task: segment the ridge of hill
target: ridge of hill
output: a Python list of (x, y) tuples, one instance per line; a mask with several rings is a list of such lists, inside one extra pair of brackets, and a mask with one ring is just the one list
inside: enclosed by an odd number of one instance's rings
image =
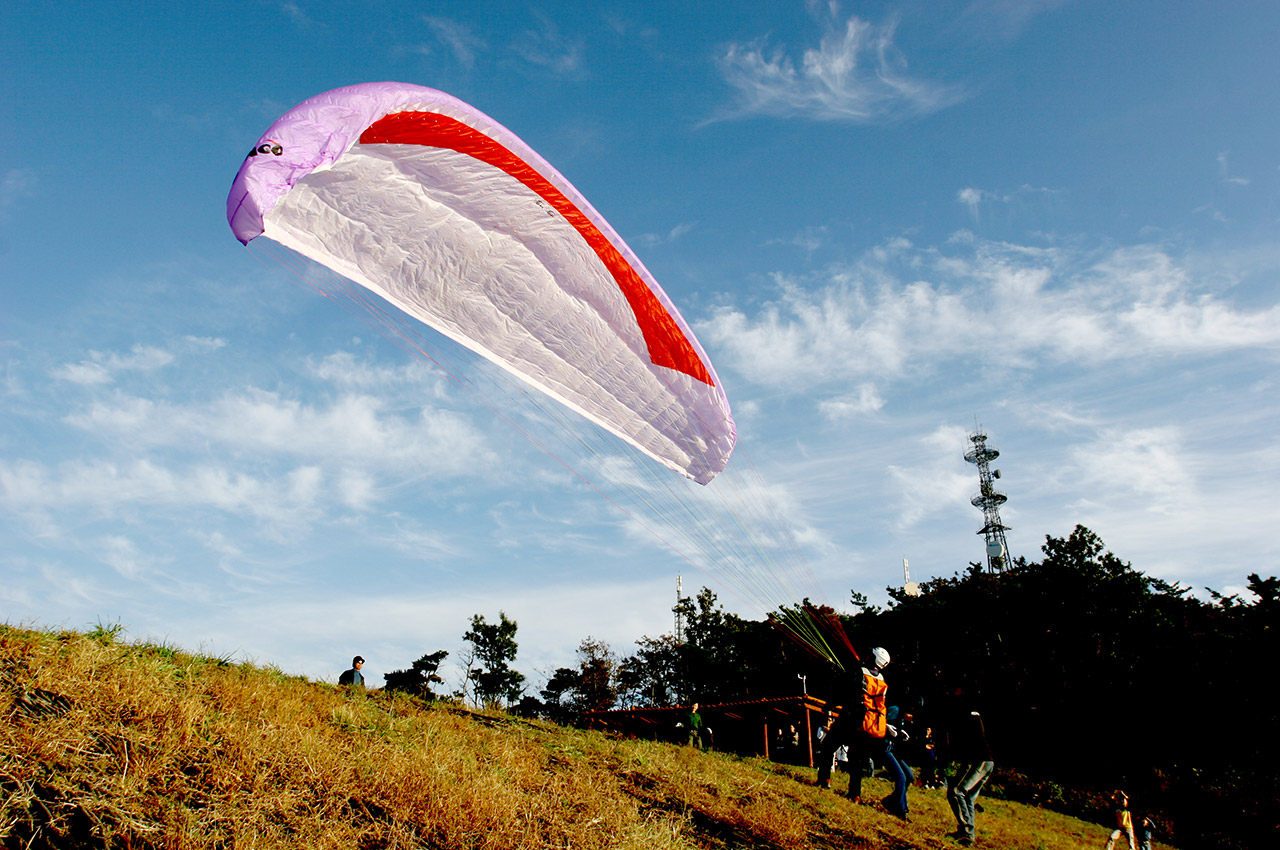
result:
[[(957, 846), (944, 835), (956, 827), (942, 791), (912, 789), (910, 823), (815, 787), (813, 770), (642, 740), (625, 740), (544, 722), (377, 692), (366, 694), (252, 665), (193, 654), (163, 644), (119, 642), (117, 629), (99, 627), (87, 633), (39, 631), (0, 624), (0, 840), (5, 848), (547, 848), (754, 848), (758, 850), (849, 847), (940, 848)], [(1109, 829), (1057, 813), (987, 796), (978, 823), (978, 846), (994, 848), (1097, 849)], [(863, 784), (871, 799), (889, 792), (889, 784), (874, 778)]]

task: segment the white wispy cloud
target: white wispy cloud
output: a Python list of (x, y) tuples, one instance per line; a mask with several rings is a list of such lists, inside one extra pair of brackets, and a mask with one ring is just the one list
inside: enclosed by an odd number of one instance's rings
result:
[(961, 190), (957, 193), (957, 200), (968, 207), (971, 213), (976, 216), (978, 207), (982, 201), (984, 193), (980, 190), (972, 187), (968, 187)]
[(475, 66), (477, 53), (487, 48), (485, 42), (464, 25), (456, 21), (436, 16), (427, 16), (422, 19), (437, 40), (447, 47), (461, 66), (469, 70)]
[(731, 366), (758, 383), (800, 392), (830, 381), (893, 380), (937, 364), (941, 358), (961, 358), (1025, 368), (1036, 362), (1096, 364), (1161, 353), (1174, 356), (1280, 345), (1280, 305), (1241, 308), (1225, 301), (1193, 276), (1187, 264), (1156, 245), (1113, 249), (1097, 257), (1063, 248), (1042, 248), (963, 240), (943, 250), (920, 250), (900, 240), (868, 253), (857, 265), (829, 272), (818, 283), (778, 275), (777, 298), (753, 315), (729, 306), (699, 325), (699, 335), (721, 349), (718, 363)]
[(319, 27), (316, 20), (301, 8), (299, 4), (291, 1), (279, 4), (280, 10), (284, 16), (300, 29), (305, 30), (313, 30)]
[(981, 219), (981, 211), (984, 206), (999, 205), (1005, 207), (1010, 207), (1020, 210), (1030, 206), (1042, 206), (1061, 196), (1061, 191), (1024, 184), (1013, 191), (999, 192), (972, 187), (965, 187), (957, 192), (956, 200), (967, 208), (971, 216), (976, 220)]
[[(74, 517), (119, 517), (136, 505), (153, 514), (203, 508), (254, 522), (269, 535), (291, 534), (326, 514), (362, 514), (385, 502), (389, 488), (424, 478), (446, 479), (493, 475), (502, 470), (485, 434), (467, 415), (430, 404), (442, 385), (429, 369), (416, 361), (392, 368), (374, 367), (341, 352), (306, 363), (308, 374), (330, 391), (309, 402), (253, 387), (178, 393), (164, 384), (162, 369), (176, 359), (170, 351), (139, 343), (126, 352), (93, 351), (87, 358), (52, 369), (57, 378), (77, 384), (83, 396), (71, 399), (51, 386), (27, 415), (45, 415), (82, 433), (88, 441), (59, 462), (19, 456), (0, 459), (0, 504), (22, 518), (28, 534), (53, 540)], [(221, 339), (189, 337), (175, 343), (174, 350), (210, 353), (226, 347)], [(128, 559), (121, 553), (112, 565), (125, 573)], [(130, 392), (117, 386), (129, 374)]]
[(830, 421), (840, 421), (860, 418), (880, 411), (884, 406), (884, 402), (873, 383), (863, 383), (856, 388), (855, 392), (820, 402), (818, 408), (820, 413)]
[[(1274, 495), (1274, 480), (1280, 465), (1276, 450), (1241, 452), (1250, 469), (1226, 472), (1213, 467), (1234, 463), (1229, 449), (1187, 451), (1184, 455), (1171, 454), (1187, 443), (1186, 434), (1144, 433), (1148, 429), (1110, 430), (1119, 445), (1114, 448), (1101, 441), (1102, 457), (1076, 456), (1078, 468), (1087, 474), (1088, 485), (1067, 492), (1075, 497), (1060, 505), (1057, 512), (1102, 534), (1110, 549), (1145, 572), (1167, 580), (1189, 581), (1198, 593), (1205, 586), (1219, 588), (1241, 579), (1255, 569), (1269, 575), (1276, 550), (1274, 530), (1280, 518)], [(1239, 552), (1264, 552), (1260, 560), (1241, 561)], [(1105, 464), (1114, 461), (1120, 464), (1110, 475)], [(1193, 456), (1199, 468), (1189, 469)], [(1254, 438), (1251, 447), (1266, 438)]]
[(174, 361), (173, 354), (160, 348), (138, 344), (132, 347), (128, 354), (92, 351), (88, 358), (77, 363), (63, 365), (52, 371), (53, 378), (80, 384), (100, 384), (111, 383), (119, 372), (142, 371), (152, 371), (168, 365)]
[(539, 13), (536, 17), (536, 28), (524, 30), (511, 45), (512, 51), (529, 64), (547, 70), (559, 77), (574, 77), (584, 72), (584, 48), (582, 39), (565, 35), (556, 23), (547, 16)]
[(696, 227), (697, 222), (685, 222), (677, 225), (665, 233), (660, 234), (650, 233), (642, 234), (634, 240), (636, 244), (648, 247), (672, 243), (677, 241), (690, 232)]
[(1219, 172), (1219, 176), (1222, 182), (1232, 185), (1242, 186), (1246, 186), (1250, 185), (1252, 181), (1247, 178), (1232, 174), (1231, 160), (1230, 153), (1226, 151), (1218, 153), (1217, 160)]
[(384, 470), (418, 470), (423, 474), (453, 474), (491, 466), (494, 460), (483, 435), (464, 417), (454, 412), (424, 406), (411, 415), (388, 409), (387, 400), (373, 395), (343, 394), (326, 403), (309, 404), (264, 390), (251, 389), (225, 394), (214, 400), (186, 405), (117, 393), (66, 416), (64, 422), (99, 437), (140, 448), (206, 444), (219, 446), (231, 456), (261, 454), (302, 459), (317, 463), (361, 466)]
[(1004, 38), (1013, 38), (1021, 34), (1035, 17), (1064, 5), (1070, 0), (973, 0), (966, 10), (966, 14), (981, 19), (984, 23), (984, 30), (988, 31), (993, 28)]
[(392, 532), (377, 539), (379, 543), (403, 554), (420, 559), (433, 559), (445, 556), (457, 556), (461, 551), (458, 546), (444, 534), (421, 528), (419, 524), (410, 518), (401, 518)]
[(323, 472), (316, 466), (298, 466), (278, 476), (256, 475), (214, 464), (169, 468), (148, 459), (118, 463), (104, 460), (70, 461), (51, 466), (32, 461), (0, 461), (0, 504), (16, 514), (50, 510), (80, 509), (102, 516), (113, 516), (134, 505), (175, 508), (211, 507), (227, 513), (253, 518), (264, 522), (295, 525), (313, 518), (320, 500)]
[(910, 529), (942, 511), (953, 511), (957, 506), (967, 504), (970, 495), (976, 490), (976, 477), (968, 470), (962, 470), (958, 448), (966, 445), (966, 431), (956, 426), (944, 425), (917, 440), (914, 449), (916, 462), (909, 465), (890, 464), (887, 469), (897, 497), (897, 526), (901, 529)]
[(135, 579), (148, 568), (146, 563), (149, 559), (142, 555), (132, 540), (121, 535), (107, 535), (94, 542), (102, 560), (113, 568), (124, 579)]
[(188, 335), (182, 338), (182, 341), (188, 350), (199, 353), (204, 353), (216, 351), (225, 348), (227, 344), (225, 340), (217, 337), (199, 337)]
[(875, 25), (855, 17), (828, 23), (817, 47), (804, 50), (798, 62), (781, 49), (772, 49), (763, 42), (729, 45), (717, 61), (724, 79), (736, 92), (735, 100), (712, 120), (761, 115), (859, 123), (880, 123), (931, 114), (958, 102), (966, 97), (964, 87), (911, 75), (906, 60), (894, 43), (896, 24)]
[[(505, 49), (526, 64), (559, 77), (574, 78), (581, 76), (585, 70), (584, 44), (580, 37), (566, 35), (556, 23), (545, 14), (535, 13), (533, 26), (521, 30), (511, 38)], [(463, 69), (470, 70), (494, 52), (494, 46), (464, 22), (436, 15), (426, 15), (421, 19), (429, 31), (432, 42), (417, 43), (411, 50), (429, 55), (437, 52), (436, 44), (442, 46)]]
[[(586, 469), (588, 479), (598, 483), (614, 505), (625, 511), (624, 529), (631, 541), (650, 550), (674, 552), (706, 576), (737, 592), (739, 602), (762, 616), (790, 597), (782, 589), (783, 583), (815, 599), (822, 594), (801, 551), (830, 551), (830, 541), (806, 514), (805, 506), (783, 474), (755, 467), (742, 448), (743, 455), (707, 487), (657, 470), (639, 454), (598, 456)], [(767, 572), (760, 569), (762, 560), (772, 566)]]
[(422, 358), (413, 358), (401, 363), (379, 364), (358, 357), (347, 351), (339, 351), (309, 359), (306, 364), (306, 371), (317, 379), (345, 391), (375, 394), (386, 397), (398, 396), (402, 393), (416, 399), (444, 399), (448, 394), (442, 372)]
[(1174, 426), (1122, 430), (1106, 429), (1094, 442), (1074, 447), (1071, 453), (1072, 470), (1067, 473), (1079, 486), (1099, 494), (1115, 493), (1139, 497), (1149, 509), (1166, 512), (1176, 507), (1188, 504), (1196, 495), (1196, 481), (1186, 466), (1186, 454), (1180, 429)]
[(766, 245), (782, 245), (797, 248), (807, 254), (811, 255), (815, 252), (829, 243), (830, 239), (830, 229), (826, 226), (807, 226), (789, 237), (774, 238), (765, 241)]

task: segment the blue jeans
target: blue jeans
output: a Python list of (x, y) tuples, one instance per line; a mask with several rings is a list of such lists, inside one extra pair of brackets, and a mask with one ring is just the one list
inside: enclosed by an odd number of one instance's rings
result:
[(993, 771), (995, 765), (991, 760), (964, 765), (960, 765), (948, 784), (947, 797), (957, 821), (957, 832), (972, 841), (974, 835), (974, 803), (984, 785)]
[(892, 813), (903, 816), (908, 813), (907, 791), (914, 778), (910, 767), (894, 755), (892, 744), (888, 744), (885, 748), (883, 755), (884, 766), (894, 783), (894, 791), (882, 801), (887, 809)]

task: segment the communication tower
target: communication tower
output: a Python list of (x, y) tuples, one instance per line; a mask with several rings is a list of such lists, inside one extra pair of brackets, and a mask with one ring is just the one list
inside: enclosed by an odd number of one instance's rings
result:
[(682, 590), (682, 578), (679, 574), (677, 577), (677, 603), (674, 609), (675, 613), (675, 639), (678, 644), (684, 644), (684, 626), (681, 603), (683, 599)]
[(904, 584), (903, 588), (905, 595), (910, 596), (917, 597), (921, 595), (920, 587), (918, 583), (912, 581), (910, 577), (908, 560), (905, 555), (903, 558)]
[(977, 533), (984, 536), (986, 543), (986, 560), (988, 572), (1000, 573), (1009, 563), (1008, 547), (1005, 532), (1010, 529), (1002, 523), (999, 512), (999, 506), (1007, 501), (1007, 496), (995, 489), (994, 481), (1000, 478), (1000, 470), (990, 470), (990, 462), (999, 457), (999, 450), (986, 444), (987, 434), (980, 427), (968, 436), (973, 448), (964, 455), (965, 460), (978, 466), (980, 481), (980, 491), (971, 498), (971, 504), (983, 511), (984, 525)]

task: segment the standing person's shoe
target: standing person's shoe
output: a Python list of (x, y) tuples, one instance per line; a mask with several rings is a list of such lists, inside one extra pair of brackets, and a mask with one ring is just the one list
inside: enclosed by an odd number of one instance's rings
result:
[(892, 795), (881, 800), (881, 805), (892, 815), (905, 822), (909, 822), (907, 812), (903, 810), (899, 810), (894, 803)]

